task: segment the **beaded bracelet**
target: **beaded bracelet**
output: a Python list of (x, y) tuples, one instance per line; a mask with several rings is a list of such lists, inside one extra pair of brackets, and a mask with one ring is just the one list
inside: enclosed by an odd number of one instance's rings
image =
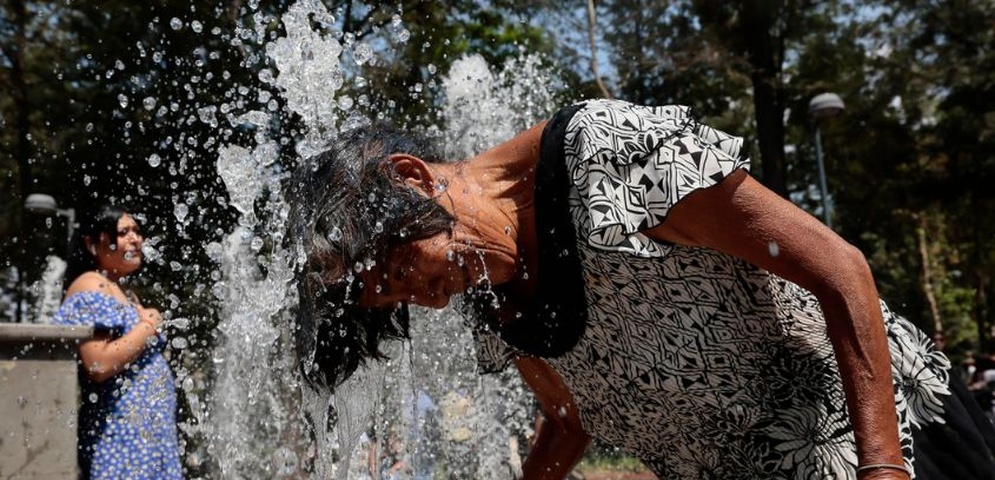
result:
[(856, 473), (876, 469), (890, 469), (899, 470), (907, 474), (911, 479), (912, 473), (910, 469), (903, 465), (883, 463), (878, 464), (871, 464), (860, 466), (856, 468)]

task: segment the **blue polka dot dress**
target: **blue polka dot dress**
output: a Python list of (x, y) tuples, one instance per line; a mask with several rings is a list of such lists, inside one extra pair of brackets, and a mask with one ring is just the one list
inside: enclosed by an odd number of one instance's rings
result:
[[(183, 479), (176, 425), (176, 398), (173, 375), (162, 353), (166, 338), (161, 334), (156, 341), (145, 349), (141, 356), (118, 375), (102, 383), (93, 382), (81, 373), (81, 405), (79, 413), (79, 455), (82, 478), (99, 479)], [(115, 338), (125, 334), (139, 323), (138, 311), (132, 306), (122, 303), (105, 293), (87, 291), (73, 294), (64, 301), (54, 320), (58, 325), (91, 326), (97, 331), (110, 332)]]

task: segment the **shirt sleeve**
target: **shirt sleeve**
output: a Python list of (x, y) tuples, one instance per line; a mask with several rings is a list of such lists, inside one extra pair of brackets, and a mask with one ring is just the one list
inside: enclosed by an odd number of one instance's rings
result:
[(99, 331), (109, 331), (117, 335), (125, 334), (137, 321), (137, 312), (133, 307), (124, 304), (107, 295), (98, 292), (84, 291), (69, 296), (62, 304), (53, 319), (56, 324), (71, 326), (90, 326)]
[(476, 350), (477, 368), (480, 373), (498, 373), (508, 368), (512, 362), (521, 352), (508, 344), (496, 333), (488, 330), (474, 329), (473, 337)]
[(694, 191), (712, 186), (739, 169), (749, 170), (749, 160), (742, 153), (743, 139), (698, 123), (689, 107), (676, 105), (657, 107), (638, 106), (627, 102), (610, 100), (589, 101), (570, 120), (563, 142), (564, 153), (574, 189), (570, 200), (571, 212), (580, 237), (595, 248), (629, 253), (645, 257), (658, 257), (666, 254), (670, 247), (653, 240), (641, 233), (662, 223), (673, 206)]

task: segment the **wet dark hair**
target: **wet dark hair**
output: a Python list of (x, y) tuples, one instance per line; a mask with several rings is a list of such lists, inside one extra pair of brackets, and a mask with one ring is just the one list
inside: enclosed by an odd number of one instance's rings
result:
[(94, 242), (99, 241), (100, 234), (107, 234), (112, 245), (116, 245), (117, 240), (118, 222), (127, 212), (124, 208), (113, 205), (101, 205), (92, 211), (84, 214), (80, 220), (79, 225), (73, 238), (64, 279), (66, 287), (81, 274), (98, 269), (95, 258), (86, 247), (84, 238), (89, 238)]
[(385, 358), (378, 346), (384, 339), (409, 339), (407, 306), (403, 303), (394, 308), (368, 308), (358, 305), (357, 300), (366, 286), (358, 273), (385, 265), (390, 251), (397, 246), (453, 230), (454, 219), (433, 199), (427, 198), (404, 183), (387, 158), (394, 153), (410, 154), (427, 162), (443, 162), (434, 146), (427, 140), (382, 122), (344, 132), (323, 152), (302, 162), (293, 176), (290, 188), (291, 211), (289, 236), (298, 259), (296, 278), (299, 296), (296, 334), (298, 355), (305, 378), (312, 384), (334, 388), (368, 360)]

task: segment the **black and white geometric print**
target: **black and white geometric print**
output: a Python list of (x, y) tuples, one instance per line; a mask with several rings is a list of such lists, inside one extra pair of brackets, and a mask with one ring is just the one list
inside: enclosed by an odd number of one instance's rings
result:
[[(695, 478), (821, 478), (855, 479), (856, 451), (835, 359), (818, 302), (808, 291), (732, 257), (705, 249), (674, 246), (665, 258), (646, 258), (584, 246), (580, 248), (590, 309), (586, 333), (576, 348), (563, 357), (548, 359), (570, 388), (588, 432), (641, 458), (662, 479)], [(941, 397), (949, 394), (946, 382), (950, 363), (920, 331), (882, 305), (891, 351), (902, 446), (910, 468), (913, 450), (911, 426), (942, 420)]]
[[(640, 457), (662, 478), (826, 478), (855, 479), (856, 451), (836, 362), (818, 301), (808, 292), (747, 263), (707, 249), (659, 245), (638, 232), (662, 223), (671, 207), (693, 191), (714, 185), (749, 162), (740, 156), (741, 140), (693, 122), (686, 107), (647, 108), (620, 102), (592, 102), (575, 114), (568, 128), (564, 147), (576, 194), (571, 211), (577, 226), (589, 308), (588, 330), (576, 348), (563, 357), (548, 360), (570, 386), (588, 432)], [(903, 447), (911, 467), (912, 449), (911, 425), (942, 420), (941, 396), (949, 395), (946, 380), (949, 363), (918, 330), (883, 306), (891, 348)]]
[(748, 169), (749, 160), (741, 155), (742, 139), (703, 125), (695, 120), (689, 107), (681, 106), (647, 107), (618, 101), (597, 100), (588, 102), (570, 121), (564, 141), (564, 148), (573, 182), (577, 188), (571, 199), (572, 212), (583, 236), (593, 245), (616, 251), (623, 251), (642, 256), (662, 256), (666, 248), (642, 235), (640, 231), (663, 222), (672, 205), (692, 191), (711, 186), (739, 168)]
[[(589, 312), (587, 330), (576, 347), (561, 357), (547, 359), (568, 384), (587, 432), (642, 459), (662, 479), (855, 479), (856, 452), (836, 362), (818, 302), (809, 292), (740, 260), (706, 249), (658, 244), (638, 232), (662, 223), (671, 207), (693, 191), (710, 186), (749, 162), (740, 156), (741, 140), (695, 122), (686, 107), (642, 107), (618, 101), (590, 101), (571, 118), (564, 141), (568, 171), (572, 178), (571, 215), (576, 226)], [(882, 305), (890, 346), (902, 445), (908, 467), (913, 460), (912, 427), (942, 421), (942, 398), (950, 394), (947, 385), (949, 362), (920, 331)], [(479, 338), (478, 353), (482, 367), (499, 367), (514, 353), (496, 337)]]

